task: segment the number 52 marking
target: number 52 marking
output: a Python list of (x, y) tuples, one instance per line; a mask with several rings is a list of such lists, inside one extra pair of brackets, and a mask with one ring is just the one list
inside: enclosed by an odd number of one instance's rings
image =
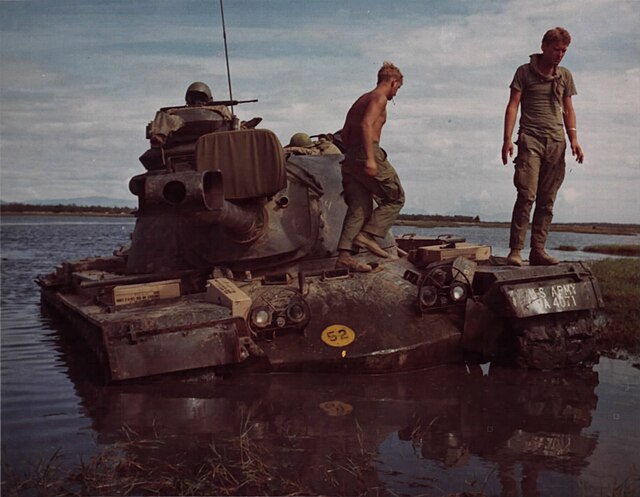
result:
[(343, 347), (352, 343), (356, 337), (355, 332), (350, 328), (344, 325), (339, 324), (335, 324), (329, 326), (323, 330), (321, 337), (322, 341), (326, 344), (333, 347)]

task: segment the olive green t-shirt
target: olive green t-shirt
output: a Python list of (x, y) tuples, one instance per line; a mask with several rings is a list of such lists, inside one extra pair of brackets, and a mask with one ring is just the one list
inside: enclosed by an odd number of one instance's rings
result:
[[(554, 94), (553, 89), (553, 82), (546, 80), (531, 69), (530, 64), (524, 64), (517, 69), (510, 87), (521, 92), (521, 103), (520, 132), (539, 137), (547, 137), (557, 141), (564, 141), (564, 130), (562, 114), (562, 106)], [(577, 94), (571, 71), (563, 67), (557, 67), (556, 74), (560, 76), (557, 81), (560, 96), (563, 98)]]

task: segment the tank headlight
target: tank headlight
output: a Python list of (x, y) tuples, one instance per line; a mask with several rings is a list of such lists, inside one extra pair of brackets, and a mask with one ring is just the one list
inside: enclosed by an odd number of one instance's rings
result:
[(436, 302), (438, 294), (437, 295), (437, 290), (434, 286), (430, 285), (426, 285), (421, 288), (419, 297), (421, 305), (428, 307), (434, 305)]
[(271, 323), (271, 313), (267, 309), (263, 308), (255, 308), (251, 313), (251, 322), (255, 327), (259, 328), (263, 328), (267, 326)]
[(293, 302), (295, 303), (290, 304), (286, 311), (288, 319), (293, 323), (299, 323), (303, 321), (307, 318), (307, 313), (305, 307), (302, 303), (298, 302)]
[(459, 302), (465, 299), (467, 295), (467, 290), (465, 285), (461, 283), (453, 283), (450, 288), (450, 298), (455, 302)]

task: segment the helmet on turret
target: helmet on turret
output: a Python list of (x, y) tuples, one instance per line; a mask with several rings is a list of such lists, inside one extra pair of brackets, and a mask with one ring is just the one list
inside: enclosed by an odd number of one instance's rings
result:
[(186, 105), (190, 106), (205, 105), (209, 103), (213, 100), (212, 94), (209, 86), (202, 82), (193, 82), (187, 89), (185, 96)]
[(313, 144), (309, 135), (305, 133), (300, 132), (293, 135), (290, 140), (288, 147), (305, 147), (303, 148), (311, 147)]

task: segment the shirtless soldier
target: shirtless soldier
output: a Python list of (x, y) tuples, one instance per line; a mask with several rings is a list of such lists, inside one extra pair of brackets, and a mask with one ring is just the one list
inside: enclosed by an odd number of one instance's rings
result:
[(512, 136), (519, 105), (521, 110), (517, 143), (518, 153), (515, 162), (514, 184), (517, 190), (517, 198), (513, 209), (510, 233), (510, 252), (507, 258), (509, 264), (519, 266), (523, 264), (521, 255), (529, 222), (531, 207), (535, 203), (532, 227), (529, 260), (530, 265), (555, 265), (560, 261), (546, 253), (544, 249), (552, 217), (554, 201), (565, 175), (565, 129), (568, 136), (572, 153), (578, 163), (583, 163), (584, 155), (577, 139), (576, 117), (571, 98), (577, 93), (571, 72), (559, 65), (571, 41), (569, 33), (563, 28), (557, 27), (546, 32), (542, 40), (542, 53), (531, 55), (531, 61), (518, 68), (511, 84), (510, 98), (505, 112), (502, 160), (505, 165), (513, 154)]
[[(347, 210), (338, 246), (339, 256), (336, 264), (336, 268), (347, 268), (353, 271), (366, 272), (372, 270), (371, 266), (359, 262), (351, 256), (354, 246), (366, 249), (377, 256), (386, 258), (390, 255), (379, 246), (374, 237), (384, 238), (404, 204), (404, 192), (394, 168), (386, 159), (386, 153), (379, 145), (382, 128), (386, 121), (387, 114), (386, 109), (387, 102), (395, 96), (403, 83), (403, 75), (397, 67), (385, 61), (378, 73), (377, 86), (371, 91), (360, 96), (348, 111), (340, 136), (347, 149), (342, 166), (342, 180)], [(373, 199), (378, 206), (373, 209)]]

